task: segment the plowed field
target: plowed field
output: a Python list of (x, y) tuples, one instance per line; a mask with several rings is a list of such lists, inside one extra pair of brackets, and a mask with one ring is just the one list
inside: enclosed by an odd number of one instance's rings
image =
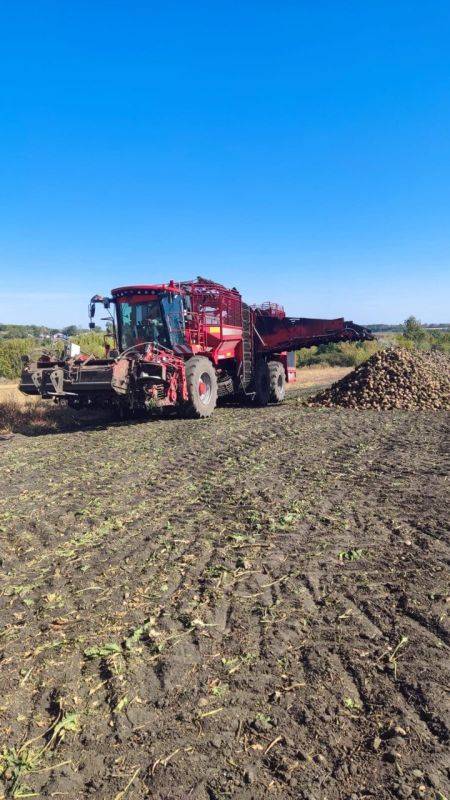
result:
[(0, 530), (1, 534), (0, 693), (3, 792), (5, 797), (196, 800), (287, 798), (318, 800), (407, 797), (441, 800), (448, 794), (447, 760), (448, 744), (448, 631), (446, 621), (448, 538), (448, 414), (305, 409), (294, 391), (285, 404), (264, 409), (223, 407), (207, 422), (176, 419), (101, 425), (70, 432), (11, 439), (0, 444)]

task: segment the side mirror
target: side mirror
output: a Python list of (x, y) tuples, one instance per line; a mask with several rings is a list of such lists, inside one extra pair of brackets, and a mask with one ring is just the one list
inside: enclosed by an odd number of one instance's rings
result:
[(108, 298), (104, 298), (103, 303), (103, 305), (105, 309), (109, 309), (110, 305), (110, 299)]
[(89, 329), (94, 330), (96, 326), (94, 321), (93, 323), (93, 321), (89, 323)]

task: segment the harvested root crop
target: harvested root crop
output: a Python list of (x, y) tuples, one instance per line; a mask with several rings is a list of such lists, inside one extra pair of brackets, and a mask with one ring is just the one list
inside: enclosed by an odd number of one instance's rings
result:
[(375, 354), (358, 368), (330, 387), (316, 395), (309, 403), (314, 406), (341, 407), (360, 409), (403, 409), (450, 410), (450, 361), (446, 355), (439, 352), (427, 353), (402, 349), (388, 349)]

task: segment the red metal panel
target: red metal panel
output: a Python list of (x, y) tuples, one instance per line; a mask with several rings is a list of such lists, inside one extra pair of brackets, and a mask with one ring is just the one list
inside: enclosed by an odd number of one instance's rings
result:
[(304, 347), (326, 343), (350, 340), (361, 340), (373, 338), (372, 334), (367, 330), (341, 318), (331, 320), (302, 318), (277, 318), (256, 312), (255, 317), (255, 328), (257, 335), (258, 349), (265, 353), (294, 350)]

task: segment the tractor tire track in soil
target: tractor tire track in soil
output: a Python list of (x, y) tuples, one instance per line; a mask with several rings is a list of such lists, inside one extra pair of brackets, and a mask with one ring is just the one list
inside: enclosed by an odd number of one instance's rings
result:
[(17, 437), (1, 445), (0, 530), (3, 542), (0, 608), (2, 761), (4, 797), (30, 793), (43, 798), (156, 798), (160, 800), (260, 800), (271, 797), (324, 800), (407, 797), (440, 800), (448, 795), (448, 719), (445, 690), (448, 679), (448, 627), (446, 623), (448, 544), (448, 417), (442, 413), (304, 409), (293, 392), (285, 405), (262, 409), (223, 407), (208, 421), (168, 419), (101, 426), (33, 438)]

